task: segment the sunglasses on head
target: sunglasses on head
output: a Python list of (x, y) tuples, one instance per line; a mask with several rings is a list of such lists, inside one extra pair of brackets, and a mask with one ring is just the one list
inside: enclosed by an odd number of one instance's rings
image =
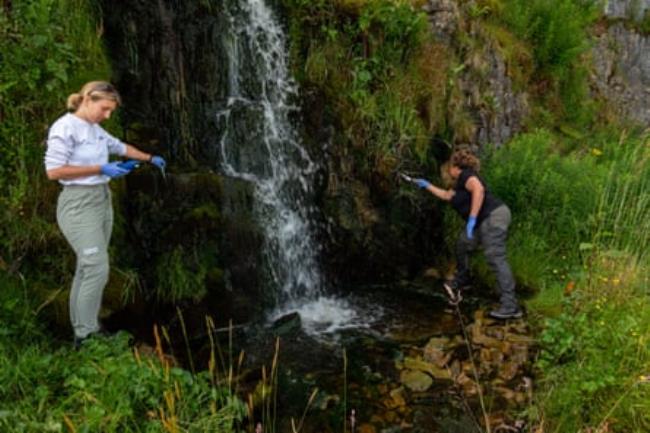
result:
[(97, 92), (117, 93), (117, 92), (115, 88), (112, 84), (108, 83), (102, 83), (104, 84), (100, 84), (93, 88), (94, 89), (89, 92), (91, 94), (95, 92)]

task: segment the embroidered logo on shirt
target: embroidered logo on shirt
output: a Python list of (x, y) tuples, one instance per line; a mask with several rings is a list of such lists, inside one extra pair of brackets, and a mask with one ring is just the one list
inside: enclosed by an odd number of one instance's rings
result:
[(90, 255), (95, 254), (99, 252), (99, 248), (97, 247), (90, 247), (92, 248), (87, 248), (83, 250), (82, 249), (82, 254), (88, 256), (86, 255)]

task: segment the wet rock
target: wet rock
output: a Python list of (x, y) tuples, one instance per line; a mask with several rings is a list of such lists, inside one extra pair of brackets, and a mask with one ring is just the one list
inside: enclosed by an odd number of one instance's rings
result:
[(357, 432), (360, 433), (376, 433), (377, 430), (376, 429), (373, 425), (368, 423), (364, 423), (359, 426)]
[(510, 361), (500, 362), (499, 372), (498, 373), (499, 377), (507, 381), (512, 380), (517, 374), (520, 370), (521, 365), (516, 362)]
[(427, 13), (432, 30), (440, 39), (450, 42), (458, 27), (461, 17), (457, 2), (452, 0), (428, 0), (424, 5), (422, 9)]
[(494, 347), (492, 348), (500, 347), (501, 342), (499, 339), (486, 335), (484, 326), (482, 328), (479, 323), (473, 323), (475, 324), (468, 325), (468, 329), (471, 341), (471, 343), (475, 345), (479, 345), (487, 347)]
[(460, 374), (454, 378), (454, 382), (461, 387), (463, 394), (468, 397), (478, 395), (479, 385), (465, 373)]
[(431, 363), (440, 368), (445, 367), (448, 363), (453, 355), (451, 351), (447, 350), (447, 346), (449, 343), (449, 338), (431, 338), (424, 349), (424, 360), (429, 363)]
[(520, 405), (526, 402), (526, 395), (520, 392), (517, 392), (509, 388), (501, 386), (494, 386), (493, 389), (503, 398), (510, 404), (514, 406), (515, 405)]
[(407, 369), (416, 370), (427, 374), (434, 378), (439, 379), (450, 379), (450, 373), (448, 369), (439, 367), (435, 365), (425, 361), (420, 358), (415, 358), (407, 357), (404, 361), (404, 367)]
[(322, 410), (327, 410), (333, 407), (336, 407), (340, 402), (340, 397), (337, 395), (325, 395), (314, 404)]
[(638, 20), (642, 19), (646, 11), (650, 9), (650, 0), (609, 0), (604, 3), (604, 12), (607, 17), (617, 19), (627, 19)]
[(424, 271), (423, 275), (425, 278), (437, 280), (441, 278), (441, 273), (438, 269), (434, 268), (428, 268)]
[(301, 331), (301, 318), (298, 313), (294, 312), (281, 317), (272, 323), (272, 327), (273, 333), (278, 336), (283, 337)]
[(641, 34), (628, 28), (624, 23), (617, 23), (608, 27), (607, 31), (596, 37), (596, 41), (593, 50), (594, 73), (592, 79), (598, 92), (613, 103), (610, 107), (615, 114), (624, 116), (644, 124), (650, 123), (650, 59), (647, 54), (650, 50), (650, 36)]
[(389, 409), (397, 409), (406, 406), (406, 401), (404, 393), (404, 388), (402, 387), (391, 390), (388, 398), (384, 399), (383, 404)]
[(415, 370), (410, 370), (406, 369), (401, 372), (400, 377), (400, 382), (408, 388), (413, 391), (425, 391), (430, 388), (433, 383), (433, 379), (427, 374), (421, 371)]

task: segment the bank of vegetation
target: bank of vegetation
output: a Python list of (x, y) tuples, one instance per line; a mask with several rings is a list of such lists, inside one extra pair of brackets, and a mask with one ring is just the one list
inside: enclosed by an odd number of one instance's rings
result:
[[(461, 143), (474, 137), (474, 119), (458, 82), (472, 56), (477, 80), (488, 79), (480, 73), (482, 47), (495, 45), (507, 63), (515, 88), (530, 94), (530, 109), (523, 132), (497, 150), (484, 152), (485, 174), (495, 192), (511, 206), (514, 216), (510, 242), (511, 259), (518, 281), (536, 292), (526, 303), (532, 323), (536, 326), (541, 351), (535, 367), (539, 381), (534, 405), (520, 415), (547, 431), (589, 431), (642, 432), (650, 430), (650, 260), (650, 137), (647, 132), (611, 115), (605, 102), (589, 94), (588, 69), (589, 27), (600, 17), (597, 3), (583, 0), (479, 0), (459, 3), (461, 17), (454, 41), (446, 44), (432, 37), (426, 16), (418, 11), (423, 2), (415, 0), (283, 0), (282, 5), (287, 14), (295, 73), (305, 91), (315, 91), (339, 124), (338, 149), (352, 156), (360, 177), (369, 181), (391, 176), (401, 163), (425, 172), (435, 171), (449, 144)], [(53, 220), (57, 189), (42, 173), (43, 142), (48, 124), (63, 112), (62, 98), (90, 79), (110, 77), (110, 67), (102, 46), (101, 24), (91, 3), (78, 0), (20, 0), (0, 5), (0, 202), (0, 425), (3, 431), (169, 431), (169, 422), (176, 422), (180, 431), (229, 431), (245, 414), (234, 396), (204, 376), (173, 368), (156, 356), (135, 356), (124, 335), (108, 342), (98, 340), (81, 352), (71, 352), (61, 338), (48, 331), (48, 305), (40, 305), (68, 285), (73, 259)], [(121, 269), (122, 281), (132, 281), (129, 269)]]

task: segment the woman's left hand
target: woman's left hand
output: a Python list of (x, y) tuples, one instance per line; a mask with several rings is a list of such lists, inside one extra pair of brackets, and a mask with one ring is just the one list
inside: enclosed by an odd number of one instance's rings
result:
[(164, 158), (160, 156), (156, 155), (155, 155), (151, 157), (150, 162), (151, 163), (157, 167), (162, 170), (166, 167), (166, 162)]
[(476, 217), (472, 216), (470, 216), (467, 223), (466, 228), (466, 232), (468, 240), (469, 239), (473, 239), (473, 233), (476, 223)]

